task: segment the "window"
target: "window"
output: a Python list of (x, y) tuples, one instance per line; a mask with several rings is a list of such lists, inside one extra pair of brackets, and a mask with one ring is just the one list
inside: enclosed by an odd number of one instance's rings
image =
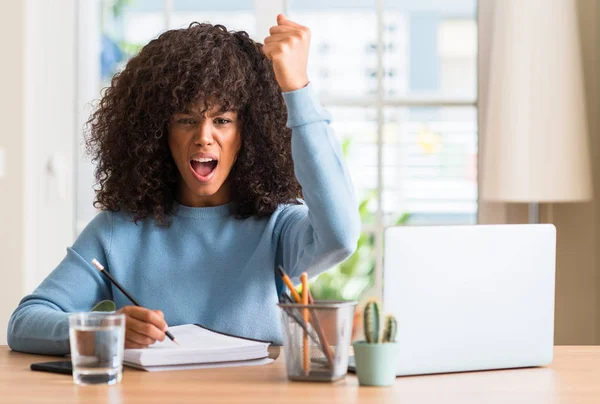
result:
[[(86, 33), (81, 41), (80, 52), (100, 61), (96, 72), (89, 77), (80, 77), (80, 104), (100, 98), (100, 90), (139, 48), (166, 29), (186, 27), (193, 21), (220, 23), (230, 29), (246, 31), (261, 43), (277, 12), (286, 9), (289, 17), (309, 27), (313, 31), (308, 74), (324, 105), (333, 115), (333, 127), (343, 146), (348, 166), (359, 197), (363, 232), (357, 252), (352, 258), (314, 282), (313, 290), (319, 298), (354, 299), (364, 295), (377, 295), (381, 285), (383, 232), (386, 226), (396, 225), (467, 224), (475, 223), (477, 214), (477, 47), (476, 0), (352, 0), (223, 0), (219, 2), (201, 2), (189, 0), (94, 0), (95, 13), (90, 11), (90, 24), (83, 24)], [(91, 164), (80, 157), (78, 171), (78, 231), (82, 230), (94, 215)], [(99, 44), (96, 55), (88, 45), (95, 41)]]
[[(313, 287), (316, 295), (335, 299), (356, 299), (366, 295), (378, 295), (381, 288), (383, 231), (385, 227), (398, 224), (419, 225), (471, 224), (476, 222), (477, 212), (477, 70), (476, 0), (403, 0), (356, 0), (351, 2), (334, 0), (289, 0), (288, 5), (290, 18), (310, 27), (313, 35), (308, 78), (313, 78), (322, 102), (333, 113), (333, 125), (346, 151), (346, 158), (361, 204), (363, 231), (356, 256), (318, 279)], [(328, 72), (328, 80), (321, 80), (323, 70)]]

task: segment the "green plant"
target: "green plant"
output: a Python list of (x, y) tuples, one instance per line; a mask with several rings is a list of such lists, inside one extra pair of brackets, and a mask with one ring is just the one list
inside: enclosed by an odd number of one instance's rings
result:
[[(315, 299), (322, 300), (356, 300), (373, 284), (375, 264), (372, 255), (375, 242), (373, 233), (364, 233), (360, 234), (355, 253), (345, 261), (319, 276), (311, 285), (311, 290)], [(359, 213), (362, 221), (364, 224), (372, 213), (368, 212), (367, 204), (376, 197), (374, 192), (365, 198), (359, 205)]]
[(394, 316), (392, 315), (387, 315), (384, 320), (385, 326), (384, 324), (383, 342), (394, 342), (396, 337), (397, 331), (397, 322)]
[(364, 323), (364, 332), (365, 338), (368, 343), (379, 343), (380, 317), (379, 306), (376, 301), (372, 300), (365, 305), (363, 316), (364, 316), (363, 325)]
[(367, 343), (373, 344), (394, 342), (395, 340), (397, 329), (397, 323), (395, 318), (392, 314), (385, 317), (383, 331), (380, 331), (381, 319), (381, 313), (378, 302), (373, 299), (366, 303), (363, 314), (364, 335)]
[[(369, 289), (373, 287), (375, 275), (375, 261), (373, 255), (375, 244), (375, 235), (371, 232), (363, 232), (359, 237), (355, 253), (342, 263), (322, 274), (311, 283), (311, 291), (315, 299), (320, 300), (359, 300)], [(375, 225), (375, 215), (370, 207), (376, 200), (377, 195), (376, 191), (369, 191), (359, 203), (359, 213), (362, 224)], [(394, 225), (405, 225), (412, 216), (408, 213), (404, 213), (395, 220)], [(343, 156), (347, 157), (351, 143), (351, 139), (345, 139), (342, 143)]]
[(114, 17), (118, 17), (122, 15), (125, 8), (135, 3), (135, 1), (131, 0), (115, 0), (113, 4), (112, 5), (112, 12), (114, 16)]
[(90, 311), (95, 312), (112, 312), (116, 310), (116, 307), (114, 302), (110, 300), (103, 300), (95, 305)]

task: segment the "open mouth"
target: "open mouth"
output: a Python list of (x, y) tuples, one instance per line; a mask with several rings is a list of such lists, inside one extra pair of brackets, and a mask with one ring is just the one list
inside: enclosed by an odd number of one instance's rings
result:
[(218, 164), (218, 160), (211, 158), (195, 158), (190, 161), (191, 167), (197, 179), (204, 182), (209, 180), (214, 172)]

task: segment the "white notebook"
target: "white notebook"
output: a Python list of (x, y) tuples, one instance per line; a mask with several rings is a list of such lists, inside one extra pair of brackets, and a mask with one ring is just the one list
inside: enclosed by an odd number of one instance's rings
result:
[(169, 330), (179, 343), (180, 347), (167, 338), (162, 342), (158, 342), (145, 349), (124, 349), (124, 364), (131, 367), (150, 371), (235, 366), (263, 365), (272, 362), (268, 357), (269, 342), (254, 340), (231, 336), (213, 331), (194, 324), (170, 327)]

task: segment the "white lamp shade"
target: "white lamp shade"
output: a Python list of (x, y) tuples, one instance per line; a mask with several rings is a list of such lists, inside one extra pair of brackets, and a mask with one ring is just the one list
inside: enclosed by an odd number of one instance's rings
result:
[(489, 77), (489, 89), (485, 115), (482, 167), (481, 197), (485, 200), (511, 202), (565, 202), (584, 201), (592, 198), (592, 191), (584, 95), (582, 65), (575, 0), (502, 0), (495, 2), (494, 20)]

